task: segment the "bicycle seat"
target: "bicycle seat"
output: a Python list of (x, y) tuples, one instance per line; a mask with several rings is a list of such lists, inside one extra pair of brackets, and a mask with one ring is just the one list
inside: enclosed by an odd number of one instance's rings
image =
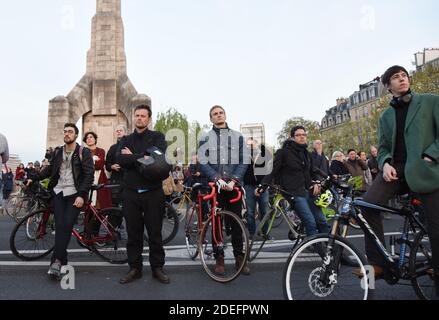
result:
[(202, 183), (196, 183), (192, 186), (192, 190), (196, 193), (203, 191), (207, 191), (211, 188), (209, 186), (201, 184)]

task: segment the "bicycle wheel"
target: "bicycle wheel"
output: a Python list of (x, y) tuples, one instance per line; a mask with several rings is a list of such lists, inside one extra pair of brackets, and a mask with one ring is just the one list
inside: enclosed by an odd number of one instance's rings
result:
[(411, 282), (417, 296), (422, 300), (439, 300), (439, 296), (436, 296), (435, 285), (433, 275), (433, 270), (431, 264), (431, 247), (428, 235), (421, 230), (416, 235), (410, 252), (409, 269), (412, 276)]
[(188, 213), (189, 213), (190, 209), (192, 206), (191, 201), (190, 203), (184, 195), (181, 197), (173, 199), (170, 203), (175, 211), (176, 211), (178, 218), (178, 220), (182, 222), (185, 218)]
[[(178, 231), (179, 225), (179, 220), (178, 215), (176, 211), (172, 205), (166, 202), (165, 207), (165, 211), (163, 215), (162, 234), (162, 241), (163, 245), (167, 244), (174, 239)], [(148, 235), (146, 229), (144, 232), (144, 239), (146, 245), (148, 241)]]
[(365, 300), (369, 298), (371, 291), (367, 282), (367, 277), (360, 279), (352, 274), (353, 267), (345, 266), (340, 263), (340, 257), (344, 250), (349, 255), (351, 260), (355, 260), (365, 275), (366, 273), (366, 261), (364, 256), (360, 254), (356, 248), (343, 238), (336, 237), (332, 251), (328, 249), (329, 236), (321, 234), (311, 237), (297, 247), (289, 257), (284, 270), (283, 281), (283, 286), (285, 298), (291, 300), (313, 300), (317, 299), (328, 300)]
[(200, 230), (202, 226), (202, 221), (200, 225), (199, 217), (198, 206), (194, 206), (189, 214), (187, 215), (185, 223), (185, 233), (186, 247), (190, 257), (194, 261), (198, 255), (199, 251), (198, 242), (199, 240)]
[(93, 235), (93, 244), (91, 245), (91, 249), (104, 260), (113, 264), (124, 264), (128, 261), (126, 244), (128, 239), (126, 223), (120, 208), (108, 208), (99, 211), (99, 215), (103, 218), (103, 222), (99, 224), (99, 230), (96, 235)]
[(8, 215), (12, 218), (18, 223), (26, 216), (31, 213), (39, 210), (37, 201), (30, 197), (25, 196), (23, 197), (19, 197), (12, 199), (6, 204), (5, 208)]
[[(215, 214), (220, 218), (221, 228), (216, 225), (216, 233), (217, 245), (214, 249), (214, 237), (212, 227), (212, 215), (204, 225), (200, 235), (199, 250), (204, 270), (215, 281), (222, 283), (231, 282), (238, 277), (247, 262), (249, 243), (246, 228), (240, 217), (233, 213), (228, 211), (220, 211)], [(215, 273), (216, 259), (224, 261), (224, 273)], [(234, 236), (231, 236), (233, 232)]]
[(166, 203), (165, 206), (165, 212), (163, 220), (162, 233), (163, 244), (167, 244), (172, 241), (175, 237), (178, 231), (179, 225), (179, 221), (180, 221), (177, 213), (173, 207), (170, 204)]
[(277, 214), (273, 209), (270, 213), (265, 215), (261, 221), (258, 226), (255, 234), (250, 242), (249, 253), (249, 262), (253, 261), (257, 257), (267, 240), (267, 235), (269, 235), (271, 231), (270, 224), (272, 220), (273, 215)]
[(55, 224), (53, 216), (49, 210), (42, 210), (26, 215), (14, 228), (10, 237), (10, 247), (13, 254), (18, 258), (25, 261), (32, 261), (40, 259), (48, 255), (53, 251), (55, 243)]

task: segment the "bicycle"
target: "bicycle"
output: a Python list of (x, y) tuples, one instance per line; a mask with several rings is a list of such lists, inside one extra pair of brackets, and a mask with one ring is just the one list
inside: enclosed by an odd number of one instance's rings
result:
[(41, 191), (44, 188), (40, 183), (31, 185), (30, 187), (26, 187), (22, 182), (16, 182), (18, 190), (10, 195), (8, 199), (4, 201), (4, 206), (6, 214), (7, 214), (18, 223), (19, 221), (31, 212), (35, 211), (46, 206), (47, 205), (46, 200), (39, 197), (42, 194)]
[[(333, 179), (325, 179), (322, 183), (322, 193), (329, 190), (331, 192), (333, 199), (332, 203), (326, 208), (322, 208), (322, 211), (328, 223), (332, 225), (333, 220), (342, 203), (342, 199), (345, 197), (345, 193), (350, 183), (353, 185), (353, 197), (356, 199), (362, 199), (363, 193), (365, 193), (356, 189), (354, 184), (352, 184), (352, 178), (351, 174), (346, 174), (344, 175), (340, 175)], [(353, 228), (358, 230), (360, 227), (353, 217), (349, 222), (349, 225)]]
[(276, 195), (273, 204), (273, 209), (263, 217), (256, 230), (256, 232), (250, 244), (249, 251), (249, 260), (250, 262), (256, 259), (266, 242), (270, 237), (271, 232), (274, 227), (274, 224), (277, 219), (277, 214), (281, 214), (281, 219), (286, 221), (289, 229), (288, 237), (291, 241), (295, 241), (293, 247), (297, 246), (297, 244), (305, 238), (305, 234), (304, 227), (300, 219), (294, 211), (287, 211), (283, 202), (288, 202), (290, 207), (294, 207), (294, 196), (286, 191), (279, 188), (279, 187), (271, 185), (264, 185), (275, 191)]
[[(82, 218), (82, 230), (76, 226), (72, 229), (72, 234), (76, 239), (79, 245), (96, 254), (104, 260), (113, 264), (124, 264), (128, 261), (126, 247), (127, 236), (126, 233), (126, 225), (120, 208), (108, 208), (100, 210), (95, 208), (91, 200), (85, 203), (84, 211), (80, 215)], [(12, 231), (10, 238), (10, 247), (13, 254), (18, 258), (24, 261), (34, 261), (46, 257), (54, 250), (56, 229), (53, 214), (53, 208), (49, 205), (43, 209), (30, 213), (17, 224)], [(93, 192), (104, 188), (110, 189), (116, 186), (104, 185), (96, 185), (91, 188), (89, 200), (92, 199)]]
[[(217, 206), (217, 196), (218, 192), (227, 192), (224, 190), (218, 191), (214, 183), (210, 182), (209, 186), (211, 190), (210, 194), (202, 197), (202, 201), (211, 201), (210, 212), (207, 219), (203, 224), (202, 228), (198, 227), (201, 231), (199, 235), (198, 244), (198, 252), (201, 253), (201, 261), (204, 269), (208, 275), (215, 281), (222, 283), (230, 282), (237, 278), (240, 274), (247, 262), (249, 243), (247, 229), (242, 220), (242, 217), (230, 211), (223, 210)], [(216, 255), (223, 254), (226, 266), (224, 274), (219, 274), (215, 272)], [(236, 180), (236, 185), (232, 191), (237, 193), (237, 197), (228, 201), (231, 203), (238, 203), (242, 198), (241, 188)], [(235, 260), (235, 255), (233, 247), (237, 247), (240, 252), (235, 254), (243, 257), (239, 262), (236, 258), (236, 262), (232, 267), (228, 266)], [(236, 237), (231, 239), (235, 246), (227, 240), (234, 228)], [(201, 226), (201, 222), (197, 225)]]
[[(269, 189), (269, 199), (270, 197), (269, 205), (269, 209), (270, 211), (275, 210), (275, 215), (276, 213), (275, 219), (273, 223), (272, 228), (276, 228), (280, 226), (284, 220), (282, 215), (279, 209), (281, 209), (285, 211), (286, 212), (292, 212), (291, 215), (295, 215), (291, 205), (290, 204), (280, 193), (275, 191), (276, 190)], [(258, 210), (257, 211), (255, 214), (255, 219), (260, 216)]]
[(198, 244), (201, 232), (204, 225), (204, 221), (207, 220), (207, 211), (205, 214), (203, 211), (203, 199), (205, 195), (201, 191), (208, 188), (199, 183), (195, 183), (192, 188), (197, 195), (197, 200), (192, 202), (192, 205), (185, 217), (185, 224), (184, 228), (185, 236), (186, 248), (188, 252), (189, 256), (192, 260), (196, 259), (199, 253), (199, 246)]
[[(290, 300), (303, 299), (365, 299), (369, 299), (373, 296), (374, 282), (374, 276), (368, 275), (367, 270), (374, 270), (367, 266), (365, 257), (346, 237), (350, 219), (355, 218), (364, 234), (372, 239), (385, 261), (384, 271), (384, 278), (387, 283), (394, 285), (401, 279), (410, 281), (417, 295), (421, 299), (438, 298), (433, 296), (434, 292), (433, 274), (431, 264), (431, 253), (426, 229), (417, 217), (416, 210), (411, 204), (399, 209), (369, 203), (362, 200), (352, 200), (352, 186), (349, 186), (345, 197), (342, 201), (341, 210), (336, 214), (330, 235), (324, 234), (316, 235), (307, 239), (294, 249), (285, 265), (283, 277), (283, 287), (285, 298)], [(364, 207), (405, 217), (402, 235), (397, 242), (400, 243), (400, 252), (393, 257), (385, 248), (363, 216), (362, 211)], [(361, 279), (352, 274), (353, 267), (342, 264), (343, 251), (347, 252), (364, 275)], [(339, 236), (339, 227), (342, 231)]]
[(183, 186), (184, 187), (184, 191), (170, 201), (170, 203), (173, 207), (174, 209), (177, 213), (179, 221), (182, 222), (185, 218), (189, 211), (192, 206), (193, 202), (191, 198), (192, 189), (191, 187)]

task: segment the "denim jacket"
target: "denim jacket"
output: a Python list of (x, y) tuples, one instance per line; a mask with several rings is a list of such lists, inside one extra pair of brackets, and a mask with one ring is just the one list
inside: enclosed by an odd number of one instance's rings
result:
[(223, 129), (214, 128), (201, 138), (199, 151), (198, 152), (202, 172), (211, 182), (222, 177), (233, 177), (242, 183), (244, 175), (250, 162), (250, 157), (246, 146), (244, 143), (244, 139), (240, 132), (235, 131), (228, 128)]

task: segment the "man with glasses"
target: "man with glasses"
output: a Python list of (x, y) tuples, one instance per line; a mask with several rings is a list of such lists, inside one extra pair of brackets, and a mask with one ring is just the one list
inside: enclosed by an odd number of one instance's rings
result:
[(48, 272), (49, 276), (52, 280), (61, 280), (61, 267), (68, 264), (67, 254), (67, 250), (71, 237), (72, 230), (82, 208), (87, 200), (94, 180), (94, 165), (91, 153), (89, 149), (80, 147), (76, 142), (79, 132), (78, 128), (74, 124), (68, 123), (64, 127), (64, 141), (65, 145), (55, 149), (53, 159), (50, 165), (41, 172), (34, 172), (28, 181), (28, 185), (34, 181), (39, 181), (50, 177), (49, 189), (53, 192), (55, 227), (56, 231), (55, 236), (55, 246), (51, 260), (51, 264)]
[(313, 158), (308, 150), (307, 137), (306, 129), (302, 126), (295, 126), (291, 132), (291, 139), (287, 140), (282, 147), (275, 155), (272, 174), (265, 177), (262, 184), (271, 183), (274, 177), (276, 183), (280, 185), (282, 189), (294, 195), (295, 198), (294, 209), (301, 219), (305, 226), (307, 237), (319, 233), (329, 233), (330, 228), (321, 210), (314, 203), (314, 197), (320, 193), (320, 184), (314, 181), (321, 179), (313, 170), (314, 166)]

